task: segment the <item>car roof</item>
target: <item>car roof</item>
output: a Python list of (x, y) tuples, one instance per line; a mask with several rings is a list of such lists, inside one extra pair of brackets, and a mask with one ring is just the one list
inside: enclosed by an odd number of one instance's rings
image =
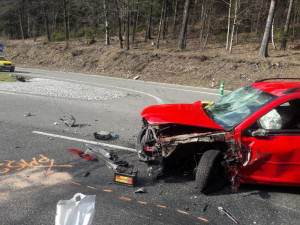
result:
[(300, 89), (300, 82), (298, 81), (274, 81), (270, 82), (261, 82), (253, 83), (252, 86), (258, 89), (271, 94), (278, 96), (282, 95), (283, 93), (284, 92), (290, 89), (299, 87), (299, 91)]

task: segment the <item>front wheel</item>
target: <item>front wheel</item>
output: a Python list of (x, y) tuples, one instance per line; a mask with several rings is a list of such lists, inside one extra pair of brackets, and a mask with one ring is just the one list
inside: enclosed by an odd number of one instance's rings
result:
[(201, 158), (196, 170), (196, 185), (200, 192), (207, 194), (216, 191), (224, 186), (226, 182), (225, 175), (225, 171), (223, 166), (222, 165), (222, 155), (220, 151), (218, 150), (209, 150), (205, 152)]
[(11, 67), (10, 72), (14, 72), (14, 70), (16, 69), (12, 68)]

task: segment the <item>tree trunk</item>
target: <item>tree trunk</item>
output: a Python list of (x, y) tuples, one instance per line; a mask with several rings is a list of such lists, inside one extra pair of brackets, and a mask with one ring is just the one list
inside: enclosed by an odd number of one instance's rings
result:
[(201, 7), (200, 25), (200, 30), (199, 39), (200, 43), (202, 42), (204, 29), (205, 20), (207, 8), (206, 0), (203, 0)]
[(231, 12), (232, 0), (229, 1), (228, 10), (228, 20), (227, 33), (226, 48), (227, 51), (229, 47), (229, 38), (230, 32), (231, 16)]
[(293, 0), (290, 0), (289, 3), (289, 7), (288, 9), (286, 21), (284, 29), (284, 37), (282, 41), (281, 40), (281, 45), (280, 50), (285, 50), (286, 48), (287, 39), (289, 27), (291, 17), (291, 13), (293, 4)]
[[(27, 35), (29, 39), (31, 36), (31, 29), (30, 31), (31, 27), (31, 22), (30, 11), (28, 8), (27, 13)], [(27, 0), (26, 4), (29, 5), (29, 1)]]
[(114, 0), (115, 10), (115, 15), (117, 16), (118, 24), (118, 33), (120, 46), (121, 50), (123, 47), (123, 43), (122, 30), (122, 26), (121, 13), (118, 5), (118, 1), (116, 0)]
[(106, 41), (106, 45), (110, 45), (109, 29), (108, 16), (109, 1), (107, 0), (103, 0), (104, 13), (105, 19), (105, 33)]
[(231, 32), (231, 38), (230, 42), (229, 53), (232, 53), (232, 49), (233, 43), (234, 33), (236, 25), (237, 16), (238, 0), (235, 1), (235, 6), (234, 19)]
[(185, 45), (186, 38), (187, 26), (189, 13), (190, 5), (190, 0), (185, 0), (185, 2), (183, 18), (181, 30), (179, 37), (178, 48), (179, 50), (183, 50), (186, 49), (186, 43)]
[(153, 4), (152, 6), (153, 0), (149, 0), (149, 12), (148, 17), (147, 28), (146, 32), (145, 41), (148, 39), (151, 39), (151, 28), (152, 20), (152, 16)]
[(274, 19), (273, 17), (271, 32), (271, 39), (272, 45), (274, 50), (276, 50), (276, 46), (274, 40)]
[(195, 0), (194, 3), (193, 11), (192, 16), (191, 32), (194, 32), (195, 30), (195, 22), (196, 18), (195, 20), (196, 16), (196, 13), (198, 0)]
[(35, 16), (33, 19), (33, 33), (32, 31), (33, 35), (33, 40), (36, 41), (37, 31), (37, 25), (36, 27), (37, 22)]
[(133, 12), (133, 21), (132, 36), (132, 43), (135, 43), (135, 35), (136, 27), (137, 15), (137, 11)]
[(167, 29), (168, 12), (168, 2), (170, 1), (166, 0), (164, 12), (163, 23), (163, 30), (162, 28), (163, 39), (166, 39)]
[(175, 3), (174, 17), (173, 20), (173, 29), (172, 34), (173, 32), (173, 38), (175, 38), (176, 27), (177, 23), (176, 22), (177, 16), (178, 4), (178, 0), (176, 0)]
[(212, 11), (210, 6), (207, 22), (207, 31), (206, 36), (205, 36), (203, 45), (202, 50), (203, 50), (205, 49), (208, 42), (208, 39), (210, 31), (211, 17), (211, 15)]
[(69, 35), (68, 22), (67, 7), (67, 0), (63, 0), (63, 4), (64, 18), (65, 35), (65, 41), (68, 41), (69, 39)]
[(274, 16), (276, 4), (276, 0), (271, 0), (271, 2), (269, 10), (268, 16), (264, 33), (258, 57), (262, 59), (265, 59), (267, 56), (268, 58), (268, 43), (270, 36), (271, 29), (272, 23)]
[(130, 49), (129, 40), (130, 36), (129, 35), (129, 26), (130, 28), (129, 23), (130, 25), (129, 20), (129, 0), (126, 0), (125, 11), (125, 21), (124, 19), (125, 23), (125, 41), (126, 49), (128, 50)]
[(19, 18), (19, 22), (20, 28), (21, 36), (23, 40), (25, 39), (23, 25), (23, 21), (21, 8), (18, 8), (18, 10), (19, 16), (18, 14)]
[(156, 46), (157, 48), (158, 50), (159, 48), (159, 44), (161, 32), (162, 27), (163, 23), (164, 10), (166, 2), (166, 0), (163, 0), (162, 4), (161, 15), (160, 20), (158, 33)]
[(51, 42), (50, 32), (49, 29), (49, 25), (48, 18), (45, 7), (45, 3), (46, 2), (42, 1), (42, 7), (44, 20), (45, 24), (46, 32), (47, 41), (50, 42)]

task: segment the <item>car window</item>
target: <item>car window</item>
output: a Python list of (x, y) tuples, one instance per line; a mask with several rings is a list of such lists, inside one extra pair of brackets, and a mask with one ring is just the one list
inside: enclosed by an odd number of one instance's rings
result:
[(243, 121), (260, 108), (270, 101), (276, 97), (271, 94), (262, 91), (252, 86), (246, 86), (228, 94), (223, 96), (218, 99), (210, 106), (205, 109), (205, 112), (218, 124), (226, 129), (230, 129), (234, 126), (242, 122)]
[(0, 61), (7, 61), (4, 57), (0, 57)]
[(258, 120), (258, 124), (260, 128), (267, 129), (300, 129), (300, 99), (295, 99), (290, 101), (289, 101), (282, 104), (278, 106), (263, 116)]

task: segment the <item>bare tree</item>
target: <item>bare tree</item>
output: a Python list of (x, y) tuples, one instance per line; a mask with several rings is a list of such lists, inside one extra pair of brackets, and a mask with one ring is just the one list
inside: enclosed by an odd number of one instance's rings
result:
[(105, 33), (106, 41), (106, 45), (110, 45), (109, 29), (108, 16), (109, 1), (107, 0), (103, 0), (104, 15), (105, 17)]
[(67, 1), (69, 0), (63, 0), (63, 5), (64, 19), (65, 35), (65, 40), (68, 41), (69, 39), (69, 24), (68, 20), (69, 16), (68, 18), (67, 7)]
[(124, 2), (125, 16), (125, 21), (124, 19), (125, 27), (125, 45), (127, 50), (129, 50), (130, 46), (129, 41), (129, 30), (130, 26), (128, 25), (130, 25), (129, 16), (129, 0), (125, 0)]
[(230, 42), (229, 53), (232, 53), (232, 49), (233, 43), (234, 33), (236, 25), (237, 15), (238, 4), (238, 0), (235, 0), (235, 8), (234, 15), (234, 19), (231, 32), (231, 37)]
[(148, 17), (147, 28), (146, 32), (145, 41), (148, 39), (151, 39), (151, 32), (152, 16), (153, 4), (153, 0), (149, 0), (149, 10)]
[(232, 0), (229, 0), (229, 3), (225, 2), (228, 4), (228, 18), (227, 33), (226, 46), (226, 50), (228, 50), (229, 46), (229, 38), (230, 32), (231, 18), (231, 14)]
[(163, 25), (163, 21), (164, 15), (166, 4), (166, 0), (163, 0), (162, 5), (161, 11), (161, 15), (160, 20), (158, 33), (157, 37), (157, 41), (156, 46), (158, 50), (159, 47), (159, 43), (160, 39), (161, 31)]
[(23, 2), (21, 0), (21, 3), (18, 8), (19, 23), (20, 27), (21, 36), (24, 41), (25, 38), (23, 24), (23, 18), (22, 7), (21, 9), (22, 5)]
[(176, 27), (177, 23), (177, 16), (178, 4), (178, 0), (175, 0), (175, 7), (174, 11), (173, 26), (173, 33), (172, 31), (173, 35), (173, 38), (175, 38)]
[(280, 48), (281, 50), (285, 50), (286, 48), (287, 39), (289, 28), (290, 21), (291, 17), (292, 8), (293, 4), (293, 0), (290, 0), (289, 3), (289, 5), (287, 15), (286, 21), (284, 29), (284, 36), (281, 42), (281, 46)]
[(42, 2), (43, 15), (45, 23), (46, 33), (47, 41), (50, 42), (51, 40), (49, 27), (48, 16), (46, 10), (46, 5), (44, 0)]
[(123, 44), (122, 29), (122, 25), (121, 12), (118, 4), (118, 0), (114, 0), (114, 3), (115, 13), (117, 17), (118, 25), (118, 33), (120, 46), (121, 50), (123, 48)]
[(185, 4), (184, 9), (183, 18), (181, 30), (179, 37), (178, 48), (180, 50), (184, 50), (186, 47), (186, 40), (187, 26), (189, 13), (190, 5), (190, 0), (185, 0)]
[(263, 37), (261, 45), (259, 52), (259, 58), (264, 59), (267, 57), (268, 57), (268, 44), (270, 36), (271, 29), (272, 23), (274, 16), (276, 4), (276, 0), (271, 0), (271, 2), (270, 6), (267, 20)]

